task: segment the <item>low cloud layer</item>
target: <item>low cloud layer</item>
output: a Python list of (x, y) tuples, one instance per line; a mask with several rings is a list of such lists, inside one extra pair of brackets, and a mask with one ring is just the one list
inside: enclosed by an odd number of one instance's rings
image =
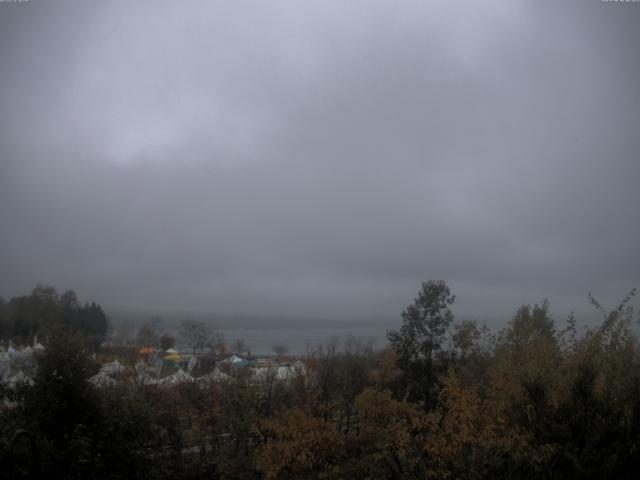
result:
[(640, 117), (640, 5), (597, 2), (242, 2), (45, 2), (0, 4), (0, 293), (6, 297), (29, 291), (37, 281), (77, 290), (81, 296), (115, 307), (311, 317), (396, 317), (426, 278), (445, 278), (457, 293), (461, 314), (483, 318), (505, 315), (521, 303), (549, 297), (561, 312), (581, 306), (589, 290), (612, 302), (640, 283), (639, 239)]

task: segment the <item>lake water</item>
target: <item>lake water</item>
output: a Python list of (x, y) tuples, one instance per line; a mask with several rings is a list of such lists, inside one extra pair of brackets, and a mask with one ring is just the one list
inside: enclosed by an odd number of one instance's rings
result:
[(338, 349), (342, 348), (349, 337), (358, 339), (364, 344), (372, 340), (375, 348), (383, 348), (386, 344), (386, 328), (377, 326), (363, 326), (361, 327), (337, 328), (309, 328), (305, 329), (285, 328), (264, 329), (240, 328), (219, 329), (218, 331), (223, 334), (227, 343), (231, 344), (237, 339), (242, 339), (250, 348), (252, 354), (272, 354), (274, 345), (285, 345), (288, 349), (288, 353), (299, 355), (305, 354), (321, 345), (329, 345), (333, 338), (337, 343)]

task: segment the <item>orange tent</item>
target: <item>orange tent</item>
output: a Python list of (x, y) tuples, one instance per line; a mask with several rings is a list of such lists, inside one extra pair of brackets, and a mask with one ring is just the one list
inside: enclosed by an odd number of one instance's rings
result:
[(140, 349), (138, 353), (142, 355), (148, 355), (155, 352), (156, 350), (155, 348), (151, 346), (147, 346)]

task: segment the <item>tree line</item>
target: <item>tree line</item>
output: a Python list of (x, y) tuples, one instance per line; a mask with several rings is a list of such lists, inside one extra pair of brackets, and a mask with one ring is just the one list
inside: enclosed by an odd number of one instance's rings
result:
[(106, 337), (109, 330), (109, 321), (101, 306), (93, 302), (81, 303), (73, 290), (69, 290), (59, 295), (55, 288), (49, 286), (37, 285), (29, 295), (13, 297), (7, 302), (0, 296), (0, 338), (20, 344), (30, 344), (35, 336), (44, 339), (53, 332), (61, 328), (80, 333), (92, 344), (97, 347)]

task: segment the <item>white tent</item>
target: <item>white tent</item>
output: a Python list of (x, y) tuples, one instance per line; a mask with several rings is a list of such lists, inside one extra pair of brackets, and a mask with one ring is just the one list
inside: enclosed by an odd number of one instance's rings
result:
[(21, 383), (25, 383), (30, 385), (34, 384), (33, 380), (29, 377), (27, 376), (20, 370), (17, 374), (9, 378), (8, 383), (11, 388), (13, 388), (17, 386), (17, 385)]
[(264, 366), (266, 367), (261, 367), (253, 369), (253, 379), (258, 382), (265, 381), (276, 376), (277, 376), (277, 368), (272, 367), (268, 367)]
[(307, 369), (306, 364), (299, 360), (297, 360), (290, 368), (296, 373), (300, 375), (305, 376), (307, 373)]
[(221, 363), (228, 363), (235, 364), (242, 363), (246, 363), (246, 360), (245, 360), (238, 356), (234, 353), (232, 356), (222, 361)]
[(257, 381), (267, 381), (270, 377), (279, 380), (289, 380), (298, 375), (304, 376), (306, 373), (306, 367), (303, 362), (298, 361), (292, 364), (285, 364), (275, 367), (266, 367), (256, 368), (254, 374), (254, 379)]
[(112, 375), (123, 372), (124, 371), (124, 367), (117, 359), (113, 361), (113, 362), (105, 364), (101, 367), (100, 372), (105, 374), (108, 375)]
[(114, 385), (116, 383), (115, 379), (114, 379), (104, 372), (100, 371), (100, 372), (89, 379), (89, 382), (98, 387), (102, 387)]
[(159, 380), (158, 383), (160, 385), (167, 386), (171, 386), (187, 382), (193, 381), (193, 377), (185, 372), (184, 370), (180, 369), (173, 374)]
[(157, 383), (157, 377), (155, 374), (155, 366), (149, 366), (145, 361), (139, 360), (135, 365), (136, 376), (139, 383), (146, 385), (152, 385)]
[(277, 373), (276, 375), (279, 380), (286, 380), (295, 375), (295, 373), (291, 367), (289, 366), (281, 366), (277, 368)]
[(146, 374), (142, 376), (138, 376), (138, 381), (140, 384), (147, 385), (155, 385), (159, 383), (156, 377), (150, 374)]
[(231, 377), (218, 369), (214, 369), (213, 371), (207, 374), (197, 378), (197, 382), (201, 384), (206, 385), (210, 384), (214, 382), (224, 381), (228, 381)]
[(169, 348), (166, 352), (168, 354), (178, 354), (178, 351), (173, 348)]

